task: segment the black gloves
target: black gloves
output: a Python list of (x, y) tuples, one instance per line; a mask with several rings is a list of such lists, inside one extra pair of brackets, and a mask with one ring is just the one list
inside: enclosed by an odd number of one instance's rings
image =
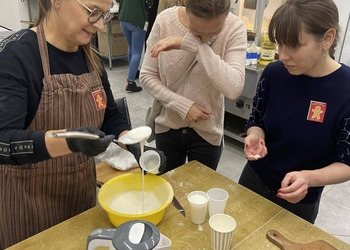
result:
[(74, 128), (75, 129), (70, 128), (66, 130), (69, 131), (76, 131), (89, 133), (96, 134), (101, 138), (97, 140), (86, 139), (76, 138), (66, 138), (67, 143), (69, 148), (72, 152), (81, 152), (90, 157), (95, 156), (105, 151), (114, 138), (115, 138), (114, 135), (107, 135), (106, 137), (105, 133), (95, 127), (91, 126), (90, 127)]
[[(159, 175), (164, 173), (165, 169), (166, 169), (167, 159), (163, 151), (158, 150), (155, 148), (144, 146), (144, 152), (149, 150), (153, 150), (157, 152), (159, 154), (161, 162), (160, 163), (159, 171)], [(133, 154), (138, 163), (139, 163), (140, 158), (141, 154), (140, 144), (139, 143), (135, 143), (137, 144), (126, 145), (127, 149)]]

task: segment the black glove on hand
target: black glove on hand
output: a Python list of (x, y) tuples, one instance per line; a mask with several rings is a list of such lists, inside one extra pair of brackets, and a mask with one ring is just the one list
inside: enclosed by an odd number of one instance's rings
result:
[(114, 135), (108, 135), (106, 136), (104, 132), (92, 126), (88, 126), (90, 127), (74, 128), (70, 128), (66, 130), (69, 131), (76, 131), (90, 133), (98, 135), (101, 138), (97, 140), (86, 139), (76, 138), (66, 138), (67, 143), (69, 148), (72, 152), (81, 152), (90, 157), (95, 156), (105, 151), (111, 142), (112, 142), (115, 137)]
[[(144, 152), (149, 150), (153, 150), (155, 151), (159, 154), (161, 162), (160, 163), (159, 171), (159, 175), (164, 173), (165, 169), (166, 169), (167, 159), (163, 151), (157, 150), (157, 149), (152, 147), (144, 146)], [(127, 149), (133, 154), (138, 163), (139, 163), (140, 158), (141, 154), (140, 144), (139, 143), (135, 143), (137, 144), (126, 145)]]

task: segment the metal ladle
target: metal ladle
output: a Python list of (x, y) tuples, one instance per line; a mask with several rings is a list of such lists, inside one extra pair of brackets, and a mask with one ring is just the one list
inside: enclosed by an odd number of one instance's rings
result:
[[(146, 141), (149, 137), (150, 136), (152, 131), (150, 127), (146, 126), (142, 126), (136, 128), (129, 131), (118, 139), (114, 139), (113, 142), (118, 143), (120, 143), (125, 145), (138, 143), (142, 141)], [(68, 131), (64, 132), (55, 132), (47, 133), (46, 136), (56, 138), (79, 138), (84, 139), (97, 140), (100, 138), (98, 135), (90, 133), (77, 131)]]

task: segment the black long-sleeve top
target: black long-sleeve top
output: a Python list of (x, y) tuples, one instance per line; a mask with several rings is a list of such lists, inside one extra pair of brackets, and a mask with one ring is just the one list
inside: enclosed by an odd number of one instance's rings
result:
[[(14, 165), (37, 162), (51, 158), (45, 146), (45, 131), (33, 131), (27, 130), (37, 111), (41, 96), (43, 85), (42, 80), (44, 76), (37, 38), (37, 34), (33, 30), (25, 29), (14, 34), (0, 42), (0, 164), (10, 164)], [(76, 75), (80, 75), (89, 72), (85, 59), (85, 57), (82, 47), (75, 52), (66, 52), (60, 50), (48, 43), (48, 49), (51, 74), (61, 74), (70, 73)], [(105, 113), (104, 121), (100, 129), (107, 134), (114, 134), (117, 138), (121, 132), (130, 128), (127, 122), (119, 111), (115, 103), (106, 71), (101, 78), (103, 86), (107, 96), (107, 107)], [(22, 143), (23, 154), (11, 154), (11, 147), (13, 150), (14, 145), (18, 146)]]

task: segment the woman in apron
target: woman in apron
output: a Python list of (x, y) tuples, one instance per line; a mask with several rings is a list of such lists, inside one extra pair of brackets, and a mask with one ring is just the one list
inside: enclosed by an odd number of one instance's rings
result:
[[(92, 35), (111, 19), (109, 12), (112, 0), (39, 0), (39, 14), (37, 23), (34, 28), (22, 30), (0, 42), (0, 193), (1, 197), (0, 208), (0, 249), (8, 247), (90, 208), (96, 205), (96, 174), (93, 156), (105, 151), (111, 141), (127, 132), (131, 128), (116, 107), (105, 70), (99, 59), (92, 51), (89, 43)], [(45, 135), (53, 131), (64, 131), (66, 130), (87, 132), (99, 134), (100, 140), (88, 140), (73, 138), (51, 138)], [(130, 151), (139, 154), (136, 149), (131, 147)]]

